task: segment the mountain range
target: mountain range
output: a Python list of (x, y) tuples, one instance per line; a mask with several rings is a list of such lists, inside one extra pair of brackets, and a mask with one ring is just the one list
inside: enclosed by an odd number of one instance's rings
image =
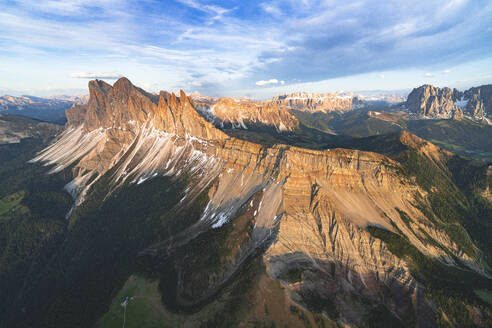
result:
[(462, 119), (464, 114), (477, 120), (485, 120), (489, 122), (492, 117), (492, 85), (486, 85), (471, 88), (463, 92), (445, 87), (441, 89), (430, 85), (424, 85), (413, 90), (409, 95), (405, 104), (409, 111), (421, 117), (436, 118), (447, 118)]
[[(412, 122), (475, 124), (490, 132), (488, 85), (461, 93), (426, 86), (413, 90), (405, 103), (382, 110), (356, 97), (327, 94), (291, 94), (264, 101), (168, 93), (153, 94), (133, 85), (127, 78), (121, 78), (112, 85), (100, 80), (90, 81), (88, 103), (74, 104), (66, 113), (67, 122), (62, 132), (52, 131), (53, 139), (32, 135), (0, 146), (0, 157), (6, 161), (0, 167), (0, 269), (0, 327), (115, 327), (125, 323), (142, 327), (269, 327), (274, 326), (315, 327), (486, 327), (492, 325), (492, 245), (489, 237), (492, 232), (492, 167), (487, 162), (466, 159), (412, 133)], [(461, 121), (455, 112), (465, 107)], [(483, 109), (483, 114), (475, 115), (477, 106)], [(447, 118), (441, 121), (415, 118)]]
[(0, 97), (0, 113), (14, 114), (21, 115), (52, 122), (64, 122), (65, 116), (65, 111), (75, 104), (82, 104), (87, 102), (88, 96), (84, 95), (78, 96), (64, 96), (66, 95), (48, 97), (44, 98), (31, 96), (19, 96), (17, 97), (6, 95)]
[[(492, 104), (492, 85), (485, 85), (478, 87), (474, 87), (462, 92), (456, 89), (440, 88), (428, 84), (411, 90), (406, 100), (397, 94), (369, 94), (365, 96), (351, 93), (322, 93), (300, 92), (275, 96), (271, 100), (257, 101), (246, 98), (216, 98), (194, 93), (190, 94), (197, 107), (206, 117), (210, 121), (232, 127), (246, 128), (249, 123), (256, 125), (260, 124), (273, 127), (279, 131), (291, 131), (299, 125), (289, 113), (293, 111), (302, 111), (313, 113), (346, 112), (369, 107), (396, 108), (402, 109), (410, 114), (414, 114), (419, 118), (462, 119), (464, 115), (476, 120), (489, 120)], [(5, 95), (0, 98), (0, 112), (22, 115), (54, 122), (63, 122), (65, 110), (72, 106), (88, 103), (89, 95), (75, 96), (67, 96), (63, 95), (44, 98), (29, 96), (22, 96), (16, 97)]]

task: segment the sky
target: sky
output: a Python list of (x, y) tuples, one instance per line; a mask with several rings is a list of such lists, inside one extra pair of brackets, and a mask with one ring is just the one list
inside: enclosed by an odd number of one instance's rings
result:
[(408, 90), (423, 84), (454, 87), (464, 89), (471, 86), (492, 83), (492, 0), (343, 0), (292, 0), (262, 1), (237, 0), (219, 1), (191, 0), (70, 0), (66, 1), (44, 0), (0, 0), (0, 94), (44, 96), (58, 94), (86, 94), (88, 81), (97, 78), (112, 83), (120, 76), (126, 76), (135, 84), (151, 92), (184, 90), (188, 92), (196, 91), (213, 96), (238, 96), (265, 98), (282, 93), (297, 91), (326, 92), (372, 90)]

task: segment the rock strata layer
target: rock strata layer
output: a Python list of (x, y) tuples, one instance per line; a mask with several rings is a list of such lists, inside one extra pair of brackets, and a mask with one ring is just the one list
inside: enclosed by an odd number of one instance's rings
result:
[[(424, 254), (453, 264), (453, 257), (459, 258), (473, 268), (479, 268), (474, 260), (462, 252), (447, 234), (437, 227), (415, 205), (417, 196), (425, 198), (425, 193), (413, 182), (401, 175), (401, 166), (389, 158), (376, 153), (344, 149), (311, 150), (283, 145), (276, 145), (270, 148), (230, 137), (207, 121), (197, 112), (194, 102), (183, 92), (178, 95), (162, 92), (158, 95), (148, 94), (122, 77), (113, 86), (97, 80), (89, 83), (90, 99), (87, 105), (75, 106), (67, 112), (67, 128), (55, 143), (40, 153), (35, 160), (54, 165), (53, 172), (71, 167), (74, 179), (67, 187), (80, 205), (95, 181), (111, 170), (111, 184), (115, 189), (125, 183), (138, 184), (161, 174), (185, 178), (190, 184), (177, 208), (187, 206), (204, 190), (208, 190), (209, 200), (198, 223), (182, 236), (183, 243), (198, 231), (219, 228), (237, 218), (241, 210), (248, 207), (255, 223), (250, 237), (229, 265), (224, 265), (222, 273), (215, 273), (205, 290), (216, 288), (227, 281), (243, 261), (257, 248), (268, 246), (263, 258), (272, 277), (283, 281), (286, 274), (300, 266), (307, 267), (314, 276), (302, 276), (302, 284), (286, 284), (293, 293), (293, 301), (302, 303), (315, 292), (322, 298), (331, 298), (340, 304), (341, 321), (352, 324), (360, 324), (365, 310), (361, 299), (384, 305), (403, 319), (408, 317), (413, 309), (427, 306), (425, 301), (416, 296), (420, 287), (410, 273), (407, 263), (391, 253), (386, 245), (367, 231), (367, 226), (375, 226), (402, 234)], [(401, 142), (420, 146), (419, 151), (437, 161), (451, 155), (407, 132), (401, 134)], [(218, 100), (217, 113), (242, 105), (230, 99)], [(244, 105), (258, 115), (258, 106)], [(436, 241), (435, 245), (424, 242), (429, 235)], [(426, 105), (424, 111), (440, 111)], [(272, 244), (266, 244), (273, 234), (276, 238)], [(400, 212), (406, 213), (407, 217), (404, 222)], [(437, 93), (434, 103), (443, 97)], [(382, 288), (389, 297), (383, 296)]]

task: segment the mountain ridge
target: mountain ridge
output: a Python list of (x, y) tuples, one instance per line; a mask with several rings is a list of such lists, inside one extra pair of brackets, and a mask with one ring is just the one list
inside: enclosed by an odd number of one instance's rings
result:
[(449, 87), (440, 88), (426, 84), (412, 90), (405, 103), (410, 113), (414, 113), (421, 117), (440, 118), (449, 118), (462, 119), (463, 113), (476, 120), (486, 120), (492, 118), (492, 85), (484, 85), (477, 87), (473, 87), (462, 92), (456, 89), (451, 90)]
[[(206, 314), (199, 311), (229, 294), (223, 294), (247, 269), (254, 258), (265, 266), (265, 278), (285, 288), (287, 308), (323, 312), (322, 317), (349, 325), (365, 324), (375, 308), (380, 309), (396, 322), (414, 322), (425, 327), (426, 317), (415, 317), (415, 308), (419, 313), (432, 312), (432, 306), (422, 295), (425, 289), (421, 282), (420, 271), (414, 271), (414, 262), (396, 252), (385, 234), (401, 238), (433, 265), (459, 269), (463, 267), (483, 278), (487, 273), (480, 260), (480, 253), (473, 241), (442, 224), (441, 219), (433, 217), (430, 199), (444, 187), (424, 184), (406, 172), (413, 167), (405, 160), (406, 156), (439, 175), (441, 183), (454, 189), (447, 167), (456, 159), (454, 155), (408, 132), (401, 132), (375, 140), (363, 139), (351, 149), (335, 148), (315, 150), (279, 144), (270, 147), (231, 137), (204, 119), (191, 100), (182, 90), (179, 95), (162, 91), (158, 96), (146, 93), (124, 78), (111, 85), (101, 81), (90, 81), (89, 86), (91, 97), (87, 105), (78, 105), (67, 111), (66, 130), (32, 160), (45, 164), (53, 175), (71, 176), (65, 189), (75, 198), (75, 205), (68, 214), (69, 225), (76, 231), (56, 260), (57, 266), (64, 267), (69, 251), (79, 252), (74, 245), (87, 228), (90, 234), (83, 238), (106, 238), (106, 225), (93, 231), (86, 226), (85, 220), (110, 218), (107, 225), (120, 227), (117, 209), (108, 208), (99, 216), (98, 211), (109, 204), (118, 204), (132, 213), (123, 203), (125, 192), (137, 197), (138, 191), (163, 182), (167, 208), (156, 216), (165, 231), (176, 229), (165, 225), (167, 218), (175, 218), (182, 228), (178, 233), (143, 240), (134, 253), (136, 263), (146, 263), (146, 268), (165, 278), (165, 289), (161, 291), (164, 304), (169, 311)], [(82, 302), (86, 294), (54, 291), (57, 307), (45, 309), (50, 315), (62, 317), (71, 301)], [(119, 254), (110, 252), (123, 242), (99, 251), (108, 258), (87, 270), (88, 280), (105, 273), (104, 265)], [(117, 291), (132, 272), (124, 272), (118, 282), (106, 281)], [(30, 294), (25, 294), (27, 311), (32, 311)], [(94, 318), (101, 317), (103, 309), (94, 310)], [(94, 254), (76, 255), (89, 261)], [(98, 284), (86, 287), (95, 294)], [(185, 213), (194, 210), (192, 222)], [(137, 217), (130, 216), (134, 225), (139, 223)], [(145, 197), (139, 197), (145, 209)], [(449, 227), (462, 227), (452, 222)], [(107, 237), (118, 238), (110, 232)]]

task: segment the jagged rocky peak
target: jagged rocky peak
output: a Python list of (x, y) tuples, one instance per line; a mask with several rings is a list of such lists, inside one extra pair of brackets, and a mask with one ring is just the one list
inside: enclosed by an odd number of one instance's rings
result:
[(466, 106), (466, 110), (469, 115), (473, 115), (474, 117), (481, 118), (485, 117), (492, 118), (492, 84), (487, 85), (483, 85), (478, 87), (473, 87), (464, 92), (464, 98), (468, 99)]
[(416, 114), (421, 117), (436, 118), (446, 118), (461, 119), (465, 115), (478, 120), (481, 120), (488, 117), (491, 118), (492, 106), (492, 85), (485, 85), (478, 87), (474, 87), (462, 92), (456, 89), (451, 89), (447, 87), (441, 88), (430, 85), (423, 85), (415, 89), (409, 94), (405, 104), (410, 113)]
[(223, 128), (240, 128), (247, 129), (251, 127), (270, 127), (275, 129), (280, 132), (285, 131), (294, 131), (299, 125), (299, 121), (291, 111), (294, 110), (314, 112), (347, 111), (362, 107), (367, 103), (357, 97), (347, 94), (325, 93), (321, 94), (306, 92), (299, 92), (297, 93), (287, 94), (276, 96), (269, 100), (261, 101), (255, 101), (250, 99), (240, 98), (231, 98), (225, 97), (218, 100), (204, 97), (200, 95), (193, 96), (193, 99), (203, 116), (209, 121)]
[(461, 108), (457, 107), (452, 113), (451, 119), (452, 118), (454, 120), (462, 120), (464, 116), (463, 112)]
[[(211, 274), (187, 259), (175, 265), (177, 276), (182, 277), (175, 294), (178, 302), (193, 294), (185, 304), (200, 304), (207, 295), (212, 295), (241, 269), (241, 264), (259, 249), (265, 249), (262, 256), (269, 278), (280, 280), (299, 267), (306, 269), (297, 282), (284, 284), (287, 296), (302, 304), (312, 299), (308, 295), (321, 295), (320, 299), (336, 301), (341, 320), (352, 325), (360, 325), (373, 304), (383, 304), (403, 318), (427, 308), (426, 301), (418, 298), (421, 287), (412, 276), (407, 261), (392, 254), (384, 242), (371, 236), (366, 227), (380, 227), (400, 234), (425, 255), (452, 265), (456, 257), (473, 269), (481, 271), (480, 263), (471, 255), (461, 251), (458, 245), (416, 205), (427, 193), (402, 173), (401, 164), (380, 154), (350, 149), (311, 150), (283, 145), (268, 147), (226, 136), (196, 112), (194, 105), (183, 91), (178, 95), (163, 91), (158, 95), (150, 95), (124, 79), (111, 86), (101, 81), (90, 82), (91, 98), (88, 105), (70, 109), (69, 127), (54, 143), (39, 154), (34, 160), (53, 165), (53, 172), (72, 169), (74, 179), (66, 186), (80, 205), (91, 188), (106, 173), (111, 172), (109, 184), (112, 189), (128, 184), (139, 184), (160, 175), (177, 179), (185, 175), (183, 197), (172, 209), (179, 210), (193, 205), (199, 195), (207, 195), (208, 201), (201, 211), (199, 220), (175, 238), (171, 236), (156, 248), (148, 247), (146, 254), (159, 254), (185, 245), (201, 232), (219, 228), (230, 222), (249, 217), (252, 229), (224, 261)], [(410, 147), (439, 167), (443, 166), (450, 154), (408, 132), (402, 132), (392, 137), (396, 143)], [(206, 276), (198, 282), (186, 274), (188, 270), (203, 271)], [(232, 106), (244, 103), (228, 98), (217, 101)], [(260, 110), (255, 102), (245, 101), (252, 111)], [(308, 272), (323, 272), (315, 279), (308, 278)], [(425, 242), (431, 237), (439, 246)]]
[(460, 98), (460, 93), (457, 89), (452, 90), (446, 87), (442, 89), (431, 85), (424, 85), (412, 90), (407, 99), (406, 104), (407, 107), (410, 112), (418, 115), (424, 117), (449, 118), (452, 116), (453, 112), (457, 110), (458, 106), (455, 105), (455, 101)]
[(101, 80), (89, 81), (89, 87), (90, 97), (87, 105), (76, 105), (67, 111), (67, 124), (71, 126), (82, 126), (89, 131), (101, 128), (106, 129), (117, 129), (136, 132), (143, 125), (168, 133), (180, 135), (191, 135), (199, 138), (216, 139), (222, 139), (226, 136), (203, 119), (196, 111), (190, 98), (182, 91), (177, 95), (162, 90), (159, 95), (149, 93), (144, 90), (133, 85), (128, 79), (123, 77), (117, 80), (113, 86)]
[(224, 97), (212, 102), (195, 98), (194, 101), (202, 114), (206, 119), (214, 124), (223, 128), (240, 128), (247, 129), (253, 127), (270, 127), (275, 129), (280, 132), (283, 131), (291, 131), (298, 127), (299, 123), (296, 117), (288, 111), (290, 109), (283, 105), (267, 101), (256, 101), (244, 98), (234, 98)]
[(297, 110), (310, 111), (321, 111), (325, 112), (332, 111), (346, 111), (361, 107), (364, 103), (361, 99), (349, 94), (327, 93), (295, 92), (297, 93), (286, 94), (273, 97), (271, 101), (272, 103), (281, 104)]

